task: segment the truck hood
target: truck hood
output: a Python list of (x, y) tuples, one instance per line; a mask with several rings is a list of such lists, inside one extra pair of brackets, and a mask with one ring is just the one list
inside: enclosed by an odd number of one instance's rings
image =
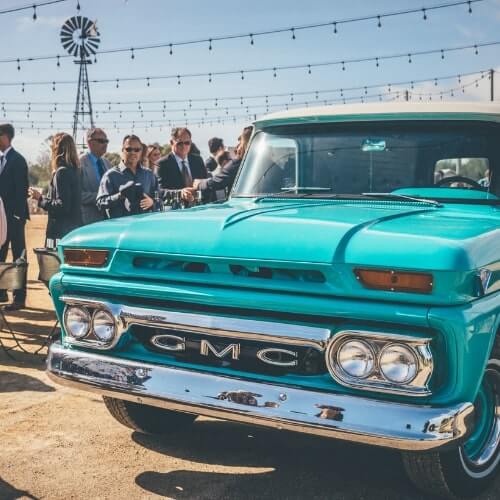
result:
[(245, 261), (262, 261), (328, 264), (349, 264), (444, 271), (464, 271), (476, 269), (499, 261), (498, 240), (500, 234), (498, 209), (491, 207), (449, 206), (437, 207), (424, 203), (381, 201), (297, 200), (242, 201), (238, 199), (219, 205), (205, 205), (188, 210), (172, 211), (117, 219), (87, 226), (71, 233), (62, 242), (62, 246), (118, 249), (122, 251)]

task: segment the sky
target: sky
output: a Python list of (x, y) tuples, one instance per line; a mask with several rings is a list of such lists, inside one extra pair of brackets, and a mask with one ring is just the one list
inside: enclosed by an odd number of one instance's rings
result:
[[(255, 0), (243, 2), (236, 0), (186, 0), (174, 3), (168, 0), (78, 0), (82, 10), (77, 11), (77, 0), (71, 0), (36, 8), (37, 19), (33, 20), (33, 9), (2, 14), (6, 9), (40, 3), (44, 0), (0, 0), (0, 60), (11, 59), (15, 62), (0, 62), (0, 121), (14, 123), (16, 130), (15, 146), (32, 163), (46, 146), (45, 139), (57, 130), (71, 133), (79, 67), (69, 58), (61, 58), (59, 68), (56, 60), (21, 62), (19, 71), (16, 58), (67, 54), (59, 41), (61, 26), (70, 17), (80, 14), (96, 21), (101, 40), (99, 50), (126, 48), (125, 53), (99, 54), (88, 68), (95, 123), (106, 130), (111, 141), (108, 150), (118, 152), (124, 135), (133, 131), (146, 143), (167, 143), (171, 126), (188, 126), (198, 147), (206, 156), (208, 138), (215, 136), (222, 137), (228, 146), (234, 145), (242, 127), (266, 113), (290, 107), (331, 103), (370, 101), (402, 98), (406, 89), (411, 91), (412, 99), (439, 100), (442, 91), (444, 100), (490, 100), (490, 82), (479, 74), (446, 80), (440, 78), (500, 68), (500, 45), (457, 51), (418, 56), (414, 53), (500, 41), (500, 0), (472, 1), (470, 15), (467, 4), (427, 12), (425, 21), (422, 12), (381, 18), (381, 28), (376, 19), (337, 24), (337, 33), (330, 26), (258, 36), (229, 40), (214, 41), (210, 51), (208, 42), (173, 47), (173, 55), (167, 47), (138, 51), (141, 45), (165, 44), (211, 38), (351, 19), (450, 3), (446, 0), (310, 0)], [(500, 100), (500, 74), (495, 73), (495, 101)], [(213, 76), (210, 83), (208, 74), (227, 71), (238, 73)], [(384, 59), (394, 54), (406, 54), (400, 58)], [(279, 67), (297, 65), (302, 67), (286, 70)], [(81, 144), (84, 133), (80, 131), (76, 140)], [(260, 73), (245, 70), (271, 68)], [(411, 87), (409, 81), (426, 80)], [(201, 77), (184, 77), (194, 73), (202, 73)], [(135, 81), (119, 81), (129, 77), (138, 77)], [(314, 66), (326, 62), (339, 62), (332, 65)], [(30, 85), (30, 82), (50, 82), (43, 85)], [(107, 83), (91, 82), (103, 79), (113, 80)], [(369, 57), (367, 62), (348, 62)], [(167, 80), (154, 77), (174, 75)], [(373, 60), (380, 57), (378, 68)]]

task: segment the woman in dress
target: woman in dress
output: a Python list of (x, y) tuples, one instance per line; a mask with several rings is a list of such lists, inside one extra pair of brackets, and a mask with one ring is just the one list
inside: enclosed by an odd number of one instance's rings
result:
[(37, 200), (40, 207), (48, 212), (48, 220), (46, 232), (46, 246), (50, 248), (56, 246), (58, 240), (74, 229), (82, 225), (81, 212), (81, 191), (79, 165), (79, 161), (74, 141), (70, 135), (65, 133), (58, 133), (52, 138), (52, 155), (51, 159), (52, 175), (47, 196), (43, 196), (36, 190), (30, 188), (30, 195)]

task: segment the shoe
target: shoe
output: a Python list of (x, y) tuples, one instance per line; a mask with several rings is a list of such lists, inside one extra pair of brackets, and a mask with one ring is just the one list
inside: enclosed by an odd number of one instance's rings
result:
[(3, 307), (3, 310), (9, 312), (17, 311), (25, 308), (26, 307), (24, 302), (15, 302), (15, 301)]
[(0, 302), (8, 302), (9, 300), (7, 292), (3, 291), (4, 292), (0, 292)]

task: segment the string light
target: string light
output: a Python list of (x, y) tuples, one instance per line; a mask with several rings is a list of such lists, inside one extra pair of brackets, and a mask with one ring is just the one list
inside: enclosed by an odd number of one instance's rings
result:
[[(374, 56), (342, 60), (281, 66), (250, 68), (239, 70), (230, 70), (226, 71), (212, 72), (210, 76), (225, 76), (239, 74), (243, 81), (245, 73), (255, 73), (270, 72), (273, 76), (277, 75), (278, 71), (304, 69), (340, 65), (342, 70), (345, 71), (348, 64), (360, 63), (402, 58), (408, 59), (408, 53), (400, 53), (381, 56)], [(478, 53), (478, 48), (483, 47), (500, 45), (500, 41), (494, 41), (462, 46), (418, 51), (411, 54), (413, 57), (417, 55), (420, 56), (438, 54), (443, 54), (446, 52), (455, 52), (473, 49)], [(157, 80), (176, 79), (179, 86), (183, 78), (207, 78), (207, 73), (188, 73), (190, 74), (166, 75), (147, 76), (152, 80)], [(109, 78), (105, 79), (97, 79), (91, 80), (91, 83), (108, 83), (120, 80), (122, 81), (144, 81), (146, 76), (138, 76), (136, 77), (125, 77), (118, 79)], [(24, 83), (27, 85), (49, 85), (53, 82), (41, 81), (33, 81)], [(0, 86), (14, 86), (19, 85), (19, 82), (0, 82)], [(60, 85), (77, 83), (73, 80), (55, 81)]]
[(26, 10), (33, 9), (33, 20), (35, 21), (37, 18), (36, 8), (56, 4), (69, 1), (67, 0), (47, 0), (45, 1), (40, 1), (37, 3), (32, 3), (28, 5), (10, 8), (8, 9), (0, 10), (0, 14), (6, 14)]
[[(409, 15), (418, 12), (423, 12), (423, 20), (427, 20), (427, 11), (453, 8), (462, 5), (467, 5), (471, 13), (471, 4), (485, 0), (464, 0), (462, 1), (454, 1), (426, 7), (394, 11), (370, 15), (349, 18), (326, 22), (311, 23), (298, 26), (258, 31), (254, 31), (251, 33), (232, 34), (200, 39), (138, 46), (134, 47), (134, 51), (156, 49), (168, 46), (170, 55), (172, 55), (174, 46), (192, 45), (208, 43), (211, 51), (213, 42), (225, 40), (232, 40), (249, 37), (252, 45), (256, 36), (266, 36), (279, 33), (292, 32), (292, 39), (296, 40), (296, 32), (300, 30), (306, 30), (319, 29), (324, 27), (333, 25), (335, 35), (338, 31), (337, 28), (339, 24), (350, 24), (358, 22), (362, 22), (372, 19), (376, 20), (379, 27), (382, 27), (381, 18)], [(130, 51), (130, 47), (125, 48), (115, 48), (99, 51), (98, 54), (109, 54)], [(54, 59), (58, 56), (33, 56), (20, 59), (23, 61), (33, 61)], [(51, 3), (56, 3), (68, 0), (51, 0), (46, 2), (35, 4), (39, 6)], [(0, 13), (12, 12), (16, 10), (23, 10), (21, 8), (4, 11), (0, 11)], [(5, 59), (0, 62), (12, 62), (14, 59)], [(33, 4), (30, 5), (23, 8), (33, 8)], [(63, 57), (73, 57), (69, 54)], [(79, 10), (79, 3), (77, 3), (77, 9)]]

